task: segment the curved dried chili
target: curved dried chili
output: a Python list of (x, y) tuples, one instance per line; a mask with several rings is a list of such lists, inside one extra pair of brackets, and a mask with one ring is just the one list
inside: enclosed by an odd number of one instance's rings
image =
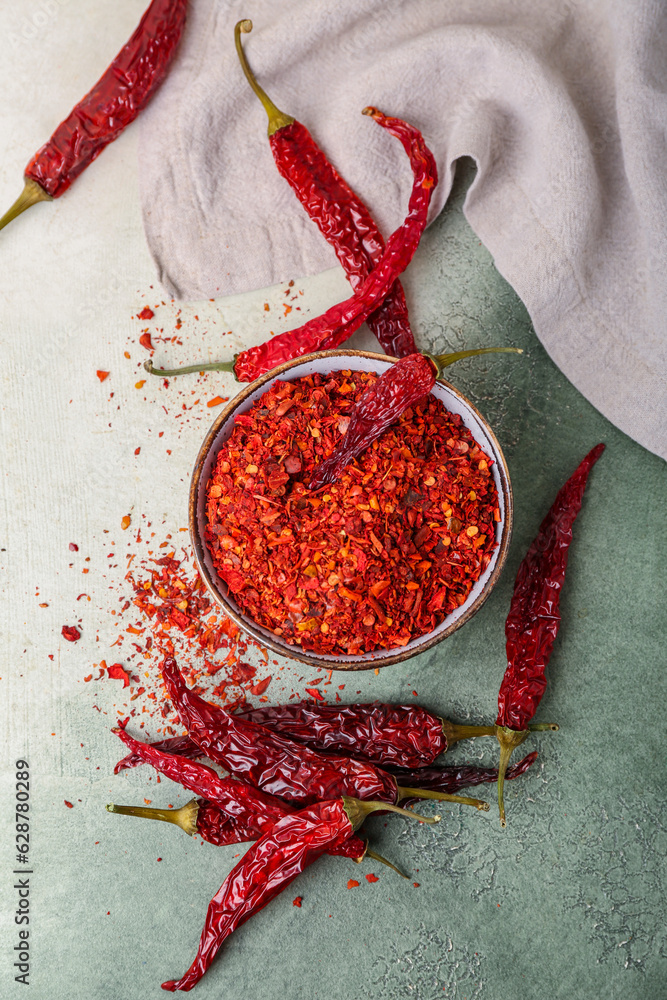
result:
[[(503, 787), (505, 773), (512, 751), (525, 740), (530, 730), (529, 724), (546, 689), (545, 671), (561, 621), (559, 607), (561, 590), (564, 583), (573, 524), (579, 512), (590, 471), (604, 450), (604, 444), (598, 444), (586, 456), (570, 478), (559, 491), (534, 540), (519, 567), (505, 629), (508, 664), (500, 688), (496, 735), (501, 747), (498, 783), (498, 796), (501, 826), (505, 826)], [(544, 728), (558, 728), (546, 724)]]
[(519, 348), (481, 348), (435, 357), (417, 353), (402, 358), (384, 372), (357, 400), (349, 415), (349, 423), (344, 436), (330, 455), (316, 467), (308, 485), (311, 491), (336, 482), (347, 465), (367, 448), (410, 407), (429, 393), (440, 376), (442, 369), (455, 362), (471, 356), (492, 353), (523, 353)]
[[(278, 110), (257, 82), (249, 67), (241, 43), (240, 34), (252, 31), (252, 22), (244, 19), (235, 26), (235, 40), (238, 56), (245, 75), (268, 115), (269, 121), (268, 131), (270, 146), (278, 171), (288, 183), (307, 213), (333, 248), (354, 290), (358, 288), (375, 266), (385, 247), (385, 243), (367, 207), (334, 168), (304, 125)], [(409, 322), (407, 306), (402, 285), (397, 278), (383, 303), (367, 318), (367, 323), (386, 353), (401, 358), (417, 350)]]
[(60, 197), (83, 171), (141, 112), (166, 76), (185, 24), (187, 0), (153, 0), (132, 36), (96, 84), (60, 124), (46, 144), (32, 158), (25, 170), (25, 188), (13, 206), (0, 220), (0, 230), (35, 202)]
[(398, 277), (411, 261), (426, 225), (428, 209), (437, 178), (437, 170), (434, 158), (418, 130), (399, 119), (386, 116), (376, 109), (368, 107), (364, 111), (400, 141), (408, 155), (414, 176), (412, 192), (405, 221), (391, 236), (375, 267), (358, 287), (353, 296), (298, 328), (279, 334), (262, 344), (243, 351), (231, 362), (196, 365), (174, 370), (154, 369), (150, 360), (145, 363), (146, 370), (159, 377), (215, 370), (233, 372), (237, 380), (250, 382), (285, 362), (316, 351), (334, 349), (347, 339), (383, 302)]

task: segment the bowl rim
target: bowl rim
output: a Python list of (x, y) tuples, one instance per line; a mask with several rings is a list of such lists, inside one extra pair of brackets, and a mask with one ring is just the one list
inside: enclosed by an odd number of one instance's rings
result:
[(403, 647), (378, 659), (361, 659), (357, 662), (336, 662), (303, 651), (300, 647), (279, 643), (248, 618), (240, 614), (227, 602), (226, 597), (217, 587), (206, 564), (205, 555), (207, 550), (204, 539), (200, 537), (197, 514), (198, 498), (203, 469), (214, 442), (222, 426), (246, 399), (263, 386), (301, 364), (326, 358), (333, 360), (348, 357), (369, 359), (384, 362), (395, 362), (399, 359), (389, 355), (350, 348), (316, 352), (293, 359), (273, 369), (242, 388), (217, 415), (206, 435), (197, 455), (190, 482), (188, 508), (189, 533), (193, 549), (196, 567), (214, 601), (237, 626), (261, 646), (267, 647), (277, 654), (313, 666), (331, 670), (360, 670), (375, 669), (405, 661), (432, 648), (444, 639), (450, 636), (472, 618), (486, 601), (502, 573), (508, 554), (513, 524), (513, 492), (506, 460), (496, 436), (487, 421), (471, 401), (459, 390), (444, 379), (438, 379), (457, 399), (472, 411), (483, 427), (494, 449), (504, 503), (505, 512), (495, 565), (482, 590), (466, 610), (444, 630), (423, 635), (424, 641), (418, 648), (408, 649)]

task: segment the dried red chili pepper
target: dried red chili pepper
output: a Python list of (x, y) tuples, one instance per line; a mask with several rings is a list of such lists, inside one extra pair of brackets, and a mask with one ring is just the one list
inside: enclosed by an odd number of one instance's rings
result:
[[(214, 846), (224, 846), (256, 840), (260, 834), (255, 823), (248, 826), (227, 814), (214, 803), (204, 799), (193, 799), (177, 810), (140, 806), (128, 806), (111, 803), (106, 806), (108, 812), (170, 823), (177, 826), (189, 836), (199, 835), (205, 841)], [(399, 868), (375, 851), (369, 848), (367, 842), (353, 834), (344, 842), (336, 845), (328, 852), (334, 856), (347, 857), (359, 864), (365, 858), (375, 860), (392, 869), (403, 878), (408, 878)], [(292, 811), (286, 807), (283, 815), (287, 815)], [(357, 854), (360, 845), (362, 850), (361, 854)]]
[(167, 691), (178, 714), (190, 737), (212, 759), (224, 766), (227, 770), (258, 788), (294, 804), (303, 805), (355, 792), (355, 798), (378, 799), (394, 804), (404, 798), (444, 798), (487, 811), (488, 805), (480, 800), (399, 786), (393, 777), (374, 765), (343, 756), (318, 753), (251, 722), (238, 718), (207, 702), (186, 685), (173, 657), (165, 657), (161, 669)]
[[(115, 733), (142, 762), (151, 764), (158, 771), (201, 797), (210, 801), (227, 814), (242, 831), (252, 831), (251, 836), (241, 839), (253, 839), (264, 834), (293, 809), (273, 796), (234, 778), (222, 778), (211, 768), (183, 757), (176, 756), (135, 740), (122, 729), (114, 729)], [(337, 853), (355, 860), (362, 860), (367, 847), (360, 838), (355, 837), (340, 845)]]
[[(307, 128), (292, 117), (279, 111), (257, 82), (249, 67), (239, 36), (252, 30), (252, 21), (244, 20), (237, 23), (235, 30), (236, 49), (244, 74), (268, 115), (268, 133), (271, 150), (278, 170), (288, 183), (307, 213), (333, 248), (355, 291), (373, 269), (383, 252), (385, 244), (374, 220), (364, 203), (339, 174), (316, 143)], [(366, 320), (386, 354), (401, 358), (417, 351), (410, 325), (405, 295), (400, 281), (396, 280), (383, 303)]]
[(474, 584), (492, 559), (501, 514), (490, 458), (475, 441), (459, 415), (450, 414), (433, 394), (425, 396), (345, 469), (340, 482), (318, 497), (305, 487), (318, 463), (334, 450), (348, 424), (353, 404), (378, 377), (373, 373), (345, 370), (328, 374), (318, 373), (286, 383), (276, 380), (248, 411), (237, 416), (231, 436), (221, 447), (207, 486), (205, 539), (216, 569), (245, 615), (287, 642), (316, 653), (339, 655), (400, 647), (431, 631), (466, 601)]
[(337, 844), (349, 838), (371, 812), (388, 809), (424, 822), (436, 822), (440, 817), (426, 818), (380, 802), (363, 802), (347, 797), (317, 803), (286, 817), (252, 846), (228, 876), (209, 906), (196, 957), (187, 973), (179, 980), (162, 983), (162, 989), (190, 991), (206, 972), (222, 944), (236, 928), (260, 910), (294, 880), (304, 869)]
[[(428, 767), (411, 769), (391, 767), (387, 769), (403, 784), (421, 788), (429, 788), (435, 791), (454, 792), (467, 787), (497, 782), (499, 772), (496, 768), (467, 765), (458, 766)], [(530, 768), (537, 758), (537, 751), (533, 751), (516, 764), (508, 769), (505, 776), (506, 780), (513, 780), (521, 776)]]
[[(561, 621), (559, 608), (560, 596), (565, 577), (573, 524), (580, 510), (589, 472), (604, 450), (604, 444), (598, 444), (588, 454), (558, 493), (536, 536), (519, 568), (505, 628), (508, 664), (500, 688), (496, 735), (501, 747), (498, 784), (498, 796), (501, 826), (505, 826), (503, 786), (505, 771), (513, 750), (525, 740), (530, 730), (529, 724), (546, 689), (545, 671)], [(558, 726), (544, 725), (552, 730)]]
[(81, 634), (78, 628), (74, 626), (63, 625), (61, 631), (62, 636), (69, 642), (76, 642), (81, 638)]
[(166, 75), (185, 24), (187, 0), (153, 0), (132, 36), (93, 88), (57, 128), (47, 143), (39, 150), (26, 167), (24, 190), (12, 207), (0, 220), (0, 229), (36, 202), (60, 197), (77, 177), (141, 112)]
[[(256, 826), (247, 827), (227, 814), (215, 804), (205, 799), (193, 799), (177, 810), (148, 807), (128, 806), (111, 803), (105, 807), (109, 812), (171, 823), (177, 826), (190, 836), (199, 835), (207, 842), (216, 846), (222, 846), (256, 840), (259, 834)], [(273, 827), (269, 824), (267, 830)]]
[[(495, 726), (458, 725), (440, 717), (417, 705), (363, 704), (337, 705), (302, 702), (275, 706), (263, 706), (234, 712), (235, 716), (265, 727), (316, 750), (332, 753), (341, 753), (388, 768), (424, 768), (460, 740), (481, 736), (495, 735)], [(150, 744), (165, 751), (196, 758), (203, 753), (187, 735), (173, 738)], [(142, 761), (137, 756), (129, 755), (116, 765), (115, 774)]]
[(298, 328), (276, 336), (264, 343), (241, 352), (234, 361), (190, 366), (175, 370), (154, 369), (150, 361), (145, 362), (146, 370), (159, 377), (207, 371), (232, 371), (238, 380), (250, 382), (284, 362), (316, 351), (334, 349), (350, 336), (383, 302), (399, 275), (411, 261), (426, 225), (428, 208), (437, 179), (437, 170), (433, 156), (418, 130), (399, 119), (387, 117), (375, 108), (367, 108), (363, 111), (401, 141), (409, 157), (414, 176), (412, 192), (405, 221), (391, 236), (374, 269), (357, 288), (353, 296)]
[(356, 402), (349, 415), (349, 424), (344, 436), (329, 457), (316, 467), (309, 483), (309, 489), (314, 490), (337, 481), (347, 465), (374, 441), (410, 407), (430, 392), (444, 368), (464, 358), (487, 353), (522, 353), (522, 349), (508, 348), (483, 348), (434, 357), (423, 354), (415, 353), (402, 358), (384, 372), (380, 377)]
[[(404, 768), (385, 763), (386, 770), (404, 785), (444, 792), (455, 793), (465, 788), (488, 783), (496, 783), (499, 775), (498, 768), (478, 767), (472, 765)], [(204, 752), (187, 736), (161, 741), (150, 746), (162, 748), (165, 753), (179, 754), (179, 752), (192, 759), (204, 756)], [(509, 767), (505, 775), (505, 780), (512, 780), (524, 774), (537, 758), (537, 751), (533, 751), (515, 765)], [(116, 772), (128, 767), (132, 767), (145, 763), (140, 755), (130, 754), (116, 765)], [(484, 727), (488, 732), (479, 735), (495, 735), (496, 727)], [(404, 803), (411, 801), (405, 798)]]

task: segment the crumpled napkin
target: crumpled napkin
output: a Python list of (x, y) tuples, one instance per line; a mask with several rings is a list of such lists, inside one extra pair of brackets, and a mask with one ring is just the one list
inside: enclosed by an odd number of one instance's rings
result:
[(266, 137), (266, 115), (241, 74), (234, 47), (233, 28), (238, 19), (252, 18), (255, 30), (243, 39), (249, 61), (275, 104), (305, 124), (342, 174), (366, 202), (386, 237), (401, 223), (410, 191), (411, 174), (399, 144), (359, 111), (370, 103), (421, 128), (437, 159), (441, 179), (431, 207), (435, 218), (449, 194), (456, 158), (473, 156), (479, 171), (464, 204), (467, 219), (529, 311), (537, 334), (554, 361), (574, 384), (611, 421), (650, 450), (667, 459), (667, 7), (658, 0), (549, 0), (439, 0), (356, 0), (331, 4), (316, 0), (192, 0), (185, 36), (171, 74), (142, 118), (139, 157), (141, 195), (146, 237), (162, 283), (171, 295), (184, 299), (212, 298), (261, 287), (335, 266), (336, 258), (275, 169)]

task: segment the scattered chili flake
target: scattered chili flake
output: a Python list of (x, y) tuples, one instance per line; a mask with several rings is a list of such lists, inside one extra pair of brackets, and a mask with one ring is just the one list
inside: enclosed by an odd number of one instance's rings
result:
[(256, 696), (263, 694), (267, 689), (272, 679), (272, 675), (269, 676), (260, 681), (256, 684), (249, 688), (250, 693)]
[(74, 642), (78, 641), (82, 637), (79, 629), (74, 626), (63, 625), (62, 628), (61, 633), (66, 640), (70, 642)]
[(140, 446), (136, 448), (134, 452), (135, 456), (139, 455), (140, 451), (141, 451), (141, 447)]
[(155, 314), (151, 308), (146, 306), (137, 314), (137, 318), (141, 320), (148, 320), (153, 318)]
[(370, 883), (374, 883), (379, 881), (379, 878), (375, 875), (372, 873), (370, 873), (365, 876), (366, 880)]
[(360, 885), (359, 881), (358, 881), (354, 879), (349, 879), (347, 885), (347, 889), (351, 889)]
[(110, 375), (109, 371), (98, 370), (97, 369), (96, 374), (101, 383), (102, 382)]
[(356, 399), (377, 380), (377, 374), (347, 371), (315, 374), (291, 382), (275, 381), (250, 410), (237, 416), (232, 434), (220, 450), (208, 486), (206, 539), (216, 568), (244, 613), (287, 642), (316, 653), (357, 654), (380, 648), (404, 647), (413, 638), (430, 632), (465, 602), (474, 584), (489, 563), (496, 544), (497, 492), (488, 459), (458, 415), (451, 413), (431, 394), (417, 403), (345, 469), (338, 483), (316, 491), (306, 489), (314, 468), (331, 454), (347, 428), (347, 416)]
[(218, 406), (225, 402), (229, 400), (229, 397), (216, 396), (211, 399), (207, 401), (207, 407), (211, 408), (212, 407)]
[(109, 666), (107, 669), (108, 676), (113, 679), (123, 680), (123, 688), (129, 686), (130, 682), (130, 678), (128, 674), (120, 663), (116, 663)]
[(69, 544), (69, 551), (76, 552), (79, 550), (79, 546), (75, 543), (71, 542)]
[(324, 702), (325, 700), (322, 694), (318, 689), (306, 687), (305, 689), (306, 693), (316, 700), (319, 701)]
[(293, 906), (295, 906), (301, 908), (302, 904), (302, 901), (303, 897), (299, 896), (297, 896), (293, 901)]
[(143, 379), (134, 384), (136, 389), (142, 389), (145, 384), (146, 380)]
[(127, 530), (131, 523), (131, 515), (124, 515), (121, 520), (121, 526), (122, 530)]
[(73, 804), (67, 800), (64, 800), (64, 804), (65, 804), (67, 808), (71, 809), (73, 808)]
[(139, 339), (139, 344), (147, 350), (151, 351), (154, 349), (151, 340), (151, 336), (148, 332), (144, 332)]

